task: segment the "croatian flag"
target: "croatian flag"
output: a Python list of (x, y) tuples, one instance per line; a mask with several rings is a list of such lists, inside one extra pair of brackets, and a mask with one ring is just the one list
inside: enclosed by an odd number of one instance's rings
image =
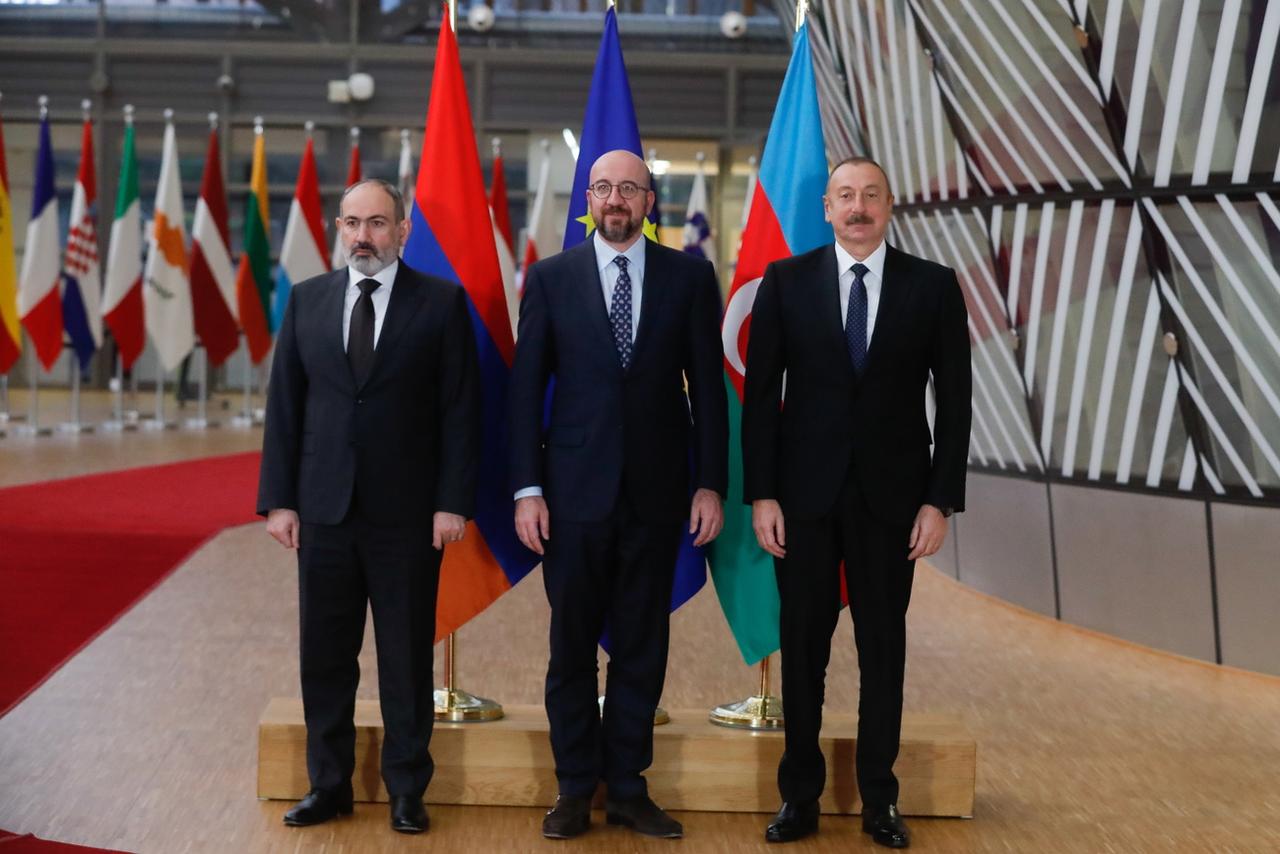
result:
[(299, 171), (280, 252), (280, 262), (275, 284), (271, 328), (277, 331), (283, 319), (292, 285), (324, 273), (330, 269), (326, 249), (317, 172), (312, 139), (308, 136)]
[(82, 372), (87, 371), (92, 354), (102, 345), (103, 329), (100, 306), (101, 282), (97, 232), (97, 214), (92, 122), (86, 117), (82, 129), (82, 149), (78, 175), (73, 194), (63, 272), (64, 288), (62, 298), (63, 321)]
[(468, 535), (446, 551), (441, 571), (437, 616), (437, 640), (447, 635), (484, 609), (525, 576), (539, 560), (519, 542), (514, 531), (512, 497), (508, 487), (506, 440), (506, 400), (514, 342), (468, 100), (456, 40), (446, 7), (440, 29), (419, 170), (411, 211), (412, 229), (402, 257), (410, 267), (460, 284), (466, 292), (478, 349), (482, 386), (482, 445), (475, 521), (468, 524)]

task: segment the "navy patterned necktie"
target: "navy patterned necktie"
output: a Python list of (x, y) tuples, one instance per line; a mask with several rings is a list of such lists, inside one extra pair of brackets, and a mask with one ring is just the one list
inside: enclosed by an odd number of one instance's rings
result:
[(628, 369), (632, 356), (632, 318), (631, 279), (628, 271), (629, 261), (625, 256), (618, 255), (614, 262), (619, 269), (613, 292), (609, 316), (615, 343), (623, 370)]
[(372, 294), (381, 285), (377, 279), (366, 278), (357, 283), (360, 293), (354, 305), (349, 325), (347, 355), (357, 386), (364, 382), (373, 364), (375, 348), (376, 313), (372, 301)]
[(866, 365), (867, 352), (868, 299), (864, 280), (864, 276), (870, 269), (862, 263), (856, 263), (851, 267), (854, 277), (849, 293), (845, 329), (846, 341), (851, 361), (856, 375), (860, 377)]

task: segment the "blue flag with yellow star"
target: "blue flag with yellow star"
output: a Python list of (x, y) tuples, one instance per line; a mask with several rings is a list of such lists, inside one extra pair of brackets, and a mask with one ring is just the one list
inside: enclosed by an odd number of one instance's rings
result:
[[(585, 240), (595, 228), (588, 209), (586, 197), (591, 166), (605, 152), (621, 149), (631, 151), (643, 160), (644, 154), (620, 42), (615, 8), (611, 7), (606, 10), (604, 28), (591, 83), (581, 134), (573, 188), (570, 198), (563, 248), (567, 249)], [(657, 205), (644, 229), (647, 238), (656, 239)]]
[[(644, 160), (639, 131), (621, 49), (615, 9), (611, 6), (606, 12), (604, 29), (591, 84), (583, 125), (563, 248), (567, 249), (587, 239), (595, 227), (589, 212), (586, 197), (591, 165), (605, 152), (620, 149), (629, 150)], [(705, 585), (707, 570), (703, 548), (693, 546), (693, 537), (685, 531), (677, 558), (671, 601), (671, 612), (676, 610), (695, 595)], [(657, 241), (658, 211), (656, 202), (643, 229), (646, 239)], [(609, 650), (608, 628), (600, 643)]]

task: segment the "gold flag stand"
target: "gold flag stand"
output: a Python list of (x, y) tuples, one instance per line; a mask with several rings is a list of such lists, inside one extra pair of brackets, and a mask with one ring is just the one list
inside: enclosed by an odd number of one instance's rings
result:
[(456, 633), (449, 633), (446, 642), (445, 667), (445, 688), (434, 690), (435, 718), (440, 721), (461, 722), (485, 722), (501, 719), (504, 715), (503, 707), (496, 701), (476, 696), (456, 688), (454, 683), (455, 673)]
[(754, 730), (766, 730), (782, 728), (784, 721), (782, 698), (770, 694), (770, 657), (766, 656), (760, 663), (760, 680), (759, 693), (742, 700), (717, 706), (709, 714), (710, 722), (717, 725), (732, 728)]
[[(671, 719), (669, 713), (660, 706), (655, 709), (654, 720), (654, 726), (660, 726), (670, 723)], [(601, 716), (604, 712), (605, 695), (600, 695), (598, 699), (598, 703)]]

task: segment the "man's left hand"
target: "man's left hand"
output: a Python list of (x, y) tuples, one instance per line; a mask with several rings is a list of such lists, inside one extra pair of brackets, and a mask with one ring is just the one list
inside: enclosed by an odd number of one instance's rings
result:
[(935, 554), (941, 547), (947, 534), (948, 520), (937, 507), (926, 504), (919, 509), (912, 528), (908, 544), (910, 551), (908, 559), (912, 561)]
[(694, 542), (694, 546), (702, 546), (714, 540), (723, 529), (723, 508), (720, 496), (713, 489), (699, 488), (695, 493), (692, 500), (689, 533), (697, 535)]
[(466, 519), (462, 515), (441, 511), (435, 513), (433, 517), (433, 547), (441, 551), (446, 544), (461, 541), (465, 535)]

